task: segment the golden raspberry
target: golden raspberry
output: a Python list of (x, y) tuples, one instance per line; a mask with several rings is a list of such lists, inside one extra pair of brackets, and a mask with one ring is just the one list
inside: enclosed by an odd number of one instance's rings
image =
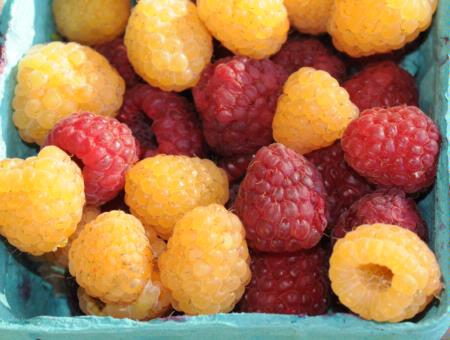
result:
[(198, 207), (185, 214), (183, 218), (177, 222), (173, 234), (168, 243), (168, 248), (161, 256), (158, 262), (161, 273), (161, 281), (170, 291), (173, 299), (172, 304), (174, 308), (189, 315), (218, 313), (231, 311), (242, 296), (246, 285), (250, 282), (251, 274), (249, 267), (250, 260), (243, 226), (238, 217), (217, 203), (204, 207)]
[(149, 241), (145, 234), (145, 231), (140, 221), (132, 215), (117, 210), (101, 214), (93, 221), (88, 223), (73, 242), (69, 252), (69, 271), (75, 277), (77, 282), (90, 296), (98, 298), (107, 303), (119, 303), (124, 304), (132, 302), (138, 298), (151, 276), (153, 256)]
[(311, 34), (319, 34), (327, 32), (327, 26), (334, 0), (284, 0), (284, 3), (287, 9), (288, 15), (291, 22), (300, 32)]
[(152, 227), (144, 226), (147, 238), (149, 239), (152, 251), (154, 262), (156, 262), (160, 255), (165, 251), (166, 247), (166, 242), (160, 238), (158, 236), (156, 232)]
[(332, 144), (341, 137), (345, 129), (351, 121), (359, 115), (359, 110), (350, 100), (347, 91), (339, 85), (338, 81), (324, 71), (318, 71), (312, 68), (305, 67), (292, 74), (284, 86), (283, 93), (279, 99), (273, 122), (273, 134), (276, 141), (285, 145), (302, 154), (326, 147)]
[(403, 0), (384, 0), (380, 1), (368, 0), (336, 0), (329, 21), (328, 30), (332, 37), (334, 45), (340, 50), (354, 57), (366, 56), (378, 53), (385, 53), (399, 49), (415, 39), (430, 26), (433, 14), (438, 2), (434, 0), (417, 0), (413, 1)]
[(9, 242), (20, 250), (35, 255), (40, 255), (44, 253), (54, 251), (59, 247), (64, 247), (75, 230), (77, 225), (81, 218), (83, 206), (85, 202), (83, 179), (79, 167), (71, 160), (69, 156), (57, 147), (50, 146), (42, 149), (37, 156), (24, 159), (7, 159), (0, 161), (0, 234), (7, 238)]
[(194, 86), (197, 82), (203, 69), (210, 61), (213, 49), (212, 44), (212, 38), (198, 17), (196, 7), (190, 0), (140, 0), (133, 10), (127, 27), (124, 41), (127, 48), (128, 57), (136, 72), (150, 84), (167, 91), (181, 91)]
[(23, 140), (32, 143), (43, 144), (48, 133), (59, 120), (77, 111), (87, 111), (111, 117), (115, 116), (122, 103), (125, 86), (123, 80), (105, 58), (91, 48), (74, 43), (53, 42), (43, 45), (37, 45), (31, 48), (19, 63), (15, 93), (15, 97), (12, 104), (14, 110), (13, 119)]
[(130, 12), (130, 0), (53, 0), (53, 14), (58, 31), (64, 36), (73, 41), (88, 45), (99, 44), (113, 40), (124, 32)]
[(340, 302), (365, 319), (373, 320), (381, 322), (397, 322), (411, 318), (424, 309), (431, 300), (439, 294), (442, 288), (440, 269), (435, 256), (425, 243), (414, 233), (398, 226), (382, 224), (362, 225), (335, 243), (331, 258), (329, 274), (332, 284), (332, 288), (339, 298)]
[(83, 213), (81, 219), (74, 233), (70, 237), (66, 246), (62, 248), (60, 248), (54, 252), (47, 253), (43, 255), (43, 260), (47, 261), (56, 265), (63, 267), (68, 267), (68, 263), (69, 251), (73, 241), (78, 237), (79, 233), (83, 230), (85, 225), (95, 219), (100, 213), (100, 209), (96, 207), (92, 206), (84, 206)]
[(125, 202), (130, 208), (132, 213), (140, 219), (144, 225), (154, 228), (160, 237), (166, 239), (170, 237), (175, 224), (185, 213), (198, 206), (203, 206), (213, 203), (225, 204), (229, 196), (227, 175), (224, 170), (218, 167), (210, 160), (184, 156), (162, 155), (144, 159), (136, 164), (127, 172), (125, 187)]
[(286, 9), (283, 4), (283, 0), (197, 0), (198, 12), (200, 17), (214, 37), (220, 41), (226, 48), (238, 55), (243, 55), (258, 59), (265, 58), (277, 52), (286, 40), (289, 27), (289, 22)]

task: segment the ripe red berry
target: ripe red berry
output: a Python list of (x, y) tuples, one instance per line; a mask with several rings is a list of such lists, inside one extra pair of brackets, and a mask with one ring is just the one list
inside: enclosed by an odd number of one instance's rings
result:
[(314, 247), (320, 240), (326, 227), (326, 197), (324, 185), (319, 172), (306, 158), (281, 144), (273, 144), (259, 150), (254, 159), (250, 164), (245, 177), (240, 186), (239, 192), (234, 207), (237, 214), (241, 219), (246, 229), (248, 243), (251, 248), (262, 251), (271, 252), (294, 252), (302, 249)]
[(334, 241), (345, 236), (349, 232), (360, 225), (380, 223), (396, 225), (403, 227), (415, 233), (424, 240), (427, 240), (427, 226), (420, 216), (415, 203), (412, 199), (406, 197), (405, 193), (397, 189), (383, 190), (366, 195), (356, 202), (345, 212), (340, 217), (337, 223), (332, 230), (332, 240)]
[(125, 180), (125, 171), (138, 160), (137, 144), (129, 128), (115, 119), (86, 112), (74, 114), (58, 122), (48, 135), (45, 145), (55, 145), (75, 157), (81, 167), (85, 185), (86, 203), (90, 205), (100, 205), (112, 199), (123, 189)]
[(246, 172), (249, 164), (254, 157), (253, 153), (252, 155), (241, 155), (222, 158), (218, 160), (218, 165), (225, 170), (228, 176), (229, 182), (234, 182), (239, 180), (245, 176)]
[(272, 142), (272, 122), (278, 98), (287, 75), (282, 68), (268, 59), (258, 60), (240, 56), (229, 58), (224, 58), (208, 66), (203, 72), (200, 80), (193, 90), (195, 105), (200, 114), (203, 125), (203, 132), (210, 147), (219, 155), (226, 156), (249, 154), (256, 152), (259, 148)]
[(363, 111), (358, 119), (353, 120), (347, 128), (342, 139), (341, 144), (345, 154), (345, 159), (351, 167), (371, 182), (383, 187), (396, 187), (408, 193), (420, 191), (433, 184), (436, 172), (440, 141), (439, 131), (435, 123), (418, 108), (413, 106), (398, 106), (390, 108), (374, 108)]
[(330, 303), (330, 287), (327, 275), (327, 257), (323, 248), (317, 247), (291, 254), (277, 254), (257, 253), (253, 254), (251, 266), (252, 274), (252, 280), (246, 291), (240, 306), (243, 312), (255, 312), (289, 314), (297, 314), (318, 315), (326, 313)]
[(408, 72), (404, 70), (392, 61), (385, 61), (377, 63), (371, 64), (345, 82), (343, 86), (349, 94), (352, 102), (362, 111), (366, 109), (377, 107), (389, 107), (401, 105), (407, 105), (418, 106), (418, 92), (414, 78)]
[(272, 57), (273, 61), (284, 68), (288, 74), (292, 74), (302, 67), (310, 67), (328, 72), (328, 73), (339, 81), (343, 80), (346, 75), (346, 65), (339, 57), (323, 44), (320, 40), (313, 38), (301, 39), (295, 38), (287, 41), (283, 46), (279, 52)]
[(165, 92), (154, 88), (148, 85), (140, 84), (131, 89), (126, 92), (123, 105), (118, 116), (119, 120), (129, 125), (140, 144), (144, 158), (161, 153), (175, 155), (182, 155), (203, 157), (205, 153), (203, 137), (198, 120), (192, 106), (187, 99), (173, 92)]
[(304, 156), (317, 167), (322, 176), (327, 194), (327, 203), (329, 216), (328, 221), (328, 227), (333, 226), (341, 214), (357, 200), (366, 194), (372, 191), (370, 184), (362, 177), (355, 172), (346, 162), (344, 158), (344, 154), (339, 141), (330, 146), (310, 153)]

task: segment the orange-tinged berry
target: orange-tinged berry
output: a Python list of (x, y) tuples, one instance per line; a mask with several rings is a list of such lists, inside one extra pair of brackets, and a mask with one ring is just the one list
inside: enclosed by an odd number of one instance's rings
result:
[(283, 0), (286, 7), (290, 21), (300, 32), (311, 34), (319, 34), (327, 32), (327, 26), (334, 0)]
[(196, 6), (189, 0), (140, 0), (133, 10), (128, 23), (124, 41), (130, 61), (137, 73), (150, 84), (167, 91), (182, 91), (195, 85), (199, 79), (203, 69), (210, 61), (213, 49), (211, 36), (198, 17)]
[(363, 318), (383, 322), (398, 322), (412, 318), (424, 309), (433, 298), (438, 296), (442, 288), (440, 268), (435, 256), (425, 243), (413, 232), (398, 226), (383, 224), (362, 225), (336, 242), (330, 261), (330, 267), (329, 274), (333, 289), (341, 303)]
[(104, 57), (91, 48), (74, 43), (53, 42), (46, 44), (33, 46), (22, 59), (19, 64), (14, 98), (12, 104), (14, 111), (13, 120), (23, 140), (32, 143), (43, 144), (48, 133), (60, 119), (80, 111), (87, 111), (106, 116), (114, 117), (122, 104), (125, 87), (124, 81)]
[(335, 0), (327, 31), (332, 35), (334, 46), (353, 57), (367, 56), (380, 53), (387, 53), (401, 48), (418, 37), (418, 35), (430, 26), (433, 14), (436, 9), (438, 0), (418, 0), (414, 1), (402, 0), (384, 0), (380, 1), (368, 0)]
[(0, 234), (7, 238), (9, 242), (20, 250), (35, 255), (51, 252), (67, 244), (69, 237), (73, 234), (82, 215), (82, 211), (85, 200), (83, 179), (79, 168), (66, 153), (53, 145), (42, 149), (37, 156), (24, 159), (7, 159), (0, 161)]
[(94, 220), (86, 225), (72, 244), (69, 253), (69, 271), (75, 277), (78, 284), (85, 289), (87, 294), (101, 300), (105, 303), (115, 303), (126, 304), (135, 301), (140, 295), (151, 276), (152, 268), (152, 250), (144, 229), (140, 221), (132, 215), (117, 210), (101, 214)]
[(172, 304), (174, 308), (189, 315), (206, 314), (211, 314), (231, 311), (242, 296), (246, 285), (250, 282), (251, 276), (249, 265), (250, 260), (243, 226), (238, 217), (217, 203), (204, 207), (197, 207), (189, 212), (176, 224), (173, 235), (168, 242), (168, 247), (158, 260), (162, 282), (170, 291), (172, 295)]
[(140, 219), (144, 225), (154, 228), (160, 237), (166, 239), (170, 237), (175, 224), (185, 213), (198, 206), (204, 206), (213, 203), (225, 204), (229, 196), (227, 175), (225, 171), (215, 165), (212, 161), (195, 157), (164, 155), (159, 155), (142, 160), (135, 164), (127, 173), (125, 187), (125, 202), (130, 208), (132, 213)]
[(286, 40), (289, 27), (289, 22), (286, 9), (282, 0), (197, 0), (198, 12), (200, 17), (214, 37), (220, 41), (226, 48), (238, 55), (242, 55), (258, 59), (265, 58), (277, 52)]
[(358, 116), (359, 110), (350, 100), (347, 91), (339, 85), (338, 81), (324, 71), (318, 71), (312, 68), (304, 67), (291, 75), (284, 86), (283, 93), (279, 99), (273, 123), (273, 132), (275, 140), (303, 154), (329, 146), (342, 137), (345, 129), (352, 120)]
[(53, 0), (53, 14), (58, 31), (69, 40), (88, 45), (104, 43), (110, 41), (119, 36), (124, 32), (130, 12), (131, 4), (129, 0)]

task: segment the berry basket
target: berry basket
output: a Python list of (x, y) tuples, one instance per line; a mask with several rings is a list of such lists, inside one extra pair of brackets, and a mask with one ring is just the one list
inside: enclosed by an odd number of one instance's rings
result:
[[(50, 284), (38, 275), (35, 268), (26, 260), (26, 256), (15, 250), (4, 242), (0, 242), (0, 339), (77, 339), (82, 337), (86, 339), (167, 338), (179, 337), (197, 339), (209, 338), (224, 339), (239, 337), (243, 339), (295, 338), (316, 339), (342, 338), (355, 339), (439, 339), (450, 325), (450, 297), (447, 290), (443, 291), (439, 300), (413, 321), (394, 324), (369, 322), (352, 315), (332, 312), (324, 316), (310, 317), (261, 314), (222, 314), (211, 316), (185, 317), (179, 316), (146, 322), (82, 316), (73, 316), (73, 309), (66, 296), (54, 290)], [(450, 120), (450, 113), (448, 105), (449, 91), (449, 76), (450, 0), (441, 0), (432, 29), (421, 40), (421, 45), (404, 59), (403, 66), (417, 78), (421, 94), (421, 108), (432, 115), (444, 135), (436, 185), (420, 202), (420, 209), (430, 228), (430, 244), (436, 254), (441, 266), (445, 287), (450, 287), (450, 224), (448, 142), (450, 136), (447, 125)], [(36, 149), (25, 144), (21, 141), (11, 119), (11, 101), (13, 96), (17, 66), (20, 59), (32, 45), (55, 39), (55, 30), (51, 10), (51, 0), (5, 0), (0, 18), (0, 41), (4, 44), (3, 55), (0, 51), (0, 158), (11, 157), (25, 157), (36, 153)]]

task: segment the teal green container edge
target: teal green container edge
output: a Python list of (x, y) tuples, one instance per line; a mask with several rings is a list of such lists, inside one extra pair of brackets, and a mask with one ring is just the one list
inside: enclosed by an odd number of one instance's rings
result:
[[(349, 314), (332, 314), (315, 317), (305, 317), (263, 314), (221, 314), (213, 316), (180, 317), (144, 322), (92, 317), (70, 317), (70, 307), (64, 296), (53, 291), (52, 286), (40, 277), (24, 255), (14, 251), (5, 242), (0, 242), (0, 339), (80, 339), (116, 339), (157, 337), (161, 338), (226, 339), (239, 337), (243, 339), (257, 338), (262, 339), (278, 338), (331, 339), (439, 339), (450, 325), (450, 297), (446, 290), (440, 295), (440, 303), (436, 302), (417, 320), (395, 324), (385, 324), (365, 321)], [(407, 56), (402, 65), (417, 77), (421, 93), (421, 106), (439, 125), (443, 139), (437, 182), (434, 188), (420, 203), (420, 209), (430, 227), (430, 245), (435, 250), (442, 269), (445, 287), (450, 287), (450, 238), (448, 141), (450, 137), (448, 101), (450, 97), (449, 86), (449, 72), (450, 0), (441, 0), (439, 11), (436, 15), (434, 25), (419, 49)], [(51, 17), (51, 0), (6, 0), (0, 20), (0, 32), (6, 47), (6, 67), (0, 78), (0, 158), (11, 157), (24, 157), (34, 154), (36, 149), (22, 143), (12, 123), (11, 116), (11, 107), (18, 61), (32, 45), (52, 40), (54, 26)]]

